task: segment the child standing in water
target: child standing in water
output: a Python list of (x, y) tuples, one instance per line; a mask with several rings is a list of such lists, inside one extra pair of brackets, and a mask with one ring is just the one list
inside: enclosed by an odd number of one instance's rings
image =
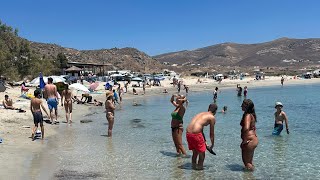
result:
[[(35, 125), (33, 129), (32, 130), (32, 135), (31, 137), (33, 142), (35, 139), (35, 133), (38, 127), (39, 122), (40, 124), (42, 134), (41, 138), (43, 141), (44, 137), (44, 133), (43, 118), (42, 114), (41, 109), (44, 110), (48, 117), (50, 117), (47, 111), (44, 106), (42, 101), (40, 98), (41, 93), (39, 90), (35, 90), (34, 93), (34, 95), (35, 97), (31, 99), (30, 108), (31, 111), (33, 115), (34, 119), (34, 125)], [(40, 107), (41, 105), (41, 108)]]

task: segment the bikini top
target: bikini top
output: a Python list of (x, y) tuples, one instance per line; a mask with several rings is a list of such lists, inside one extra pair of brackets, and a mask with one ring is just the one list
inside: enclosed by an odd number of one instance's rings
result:
[(171, 115), (172, 119), (180, 121), (184, 120), (183, 119), (178, 113), (179, 112), (175, 112), (175, 111), (171, 113)]

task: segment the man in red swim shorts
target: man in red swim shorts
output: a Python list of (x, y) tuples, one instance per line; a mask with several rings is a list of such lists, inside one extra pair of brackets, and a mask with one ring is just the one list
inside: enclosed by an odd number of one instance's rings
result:
[[(214, 145), (214, 134), (215, 116), (217, 109), (217, 105), (215, 104), (210, 104), (208, 108), (208, 112), (203, 112), (196, 115), (191, 121), (187, 128), (186, 138), (188, 143), (189, 149), (193, 151), (192, 160), (192, 168), (198, 170), (202, 170), (203, 168), (203, 164), (205, 157), (205, 152), (207, 147), (203, 133), (203, 130), (204, 126), (210, 125), (210, 134), (211, 146), (208, 147), (211, 151)], [(199, 156), (198, 163), (197, 161), (198, 155)]]

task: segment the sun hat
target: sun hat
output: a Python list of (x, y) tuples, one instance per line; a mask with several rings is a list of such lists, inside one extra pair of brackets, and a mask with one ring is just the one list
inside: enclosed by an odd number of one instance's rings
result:
[(276, 102), (275, 105), (275, 109), (278, 105), (279, 106), (283, 107), (283, 104), (280, 102)]

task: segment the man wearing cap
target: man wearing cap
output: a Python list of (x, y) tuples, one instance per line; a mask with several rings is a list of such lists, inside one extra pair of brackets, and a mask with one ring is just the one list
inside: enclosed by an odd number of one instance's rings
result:
[(283, 104), (280, 102), (276, 102), (275, 104), (275, 108), (278, 110), (274, 113), (275, 117), (275, 122), (274, 129), (272, 133), (274, 135), (280, 135), (281, 131), (282, 133), (283, 127), (283, 121), (285, 121), (286, 128), (287, 134), (289, 134), (288, 121), (288, 119), (285, 112), (282, 110)]

